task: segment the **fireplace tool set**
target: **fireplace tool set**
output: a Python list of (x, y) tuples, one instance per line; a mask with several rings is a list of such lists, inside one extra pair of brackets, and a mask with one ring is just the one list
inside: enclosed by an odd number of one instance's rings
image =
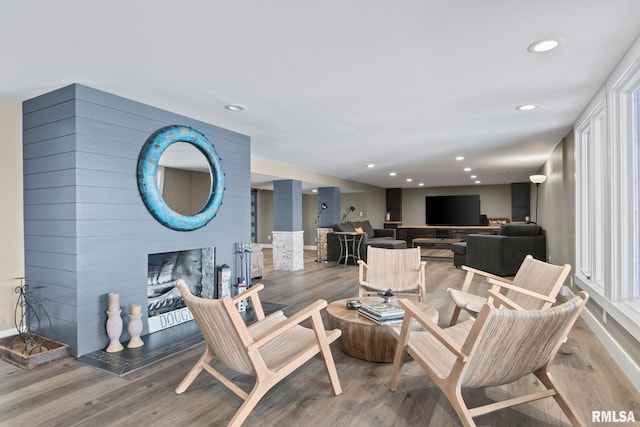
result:
[[(237, 249), (237, 253), (239, 257), (239, 269), (240, 275), (236, 286), (237, 288), (237, 293), (239, 294), (247, 290), (251, 285), (250, 273), (251, 265), (251, 246), (249, 242), (236, 242)], [(238, 302), (238, 310), (243, 313), (248, 307), (248, 300), (246, 299)]]

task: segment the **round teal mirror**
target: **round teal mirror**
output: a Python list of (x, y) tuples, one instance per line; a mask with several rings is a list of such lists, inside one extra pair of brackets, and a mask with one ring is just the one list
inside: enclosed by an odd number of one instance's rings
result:
[[(169, 228), (181, 231), (190, 231), (203, 227), (216, 216), (218, 210), (221, 206), (224, 192), (224, 176), (220, 159), (213, 146), (203, 134), (190, 127), (175, 125), (171, 125), (160, 129), (149, 137), (142, 148), (139, 156), (137, 170), (138, 187), (142, 198), (147, 208), (154, 218)], [(192, 215), (185, 215), (177, 212), (169, 206), (163, 196), (158, 182), (160, 159), (166, 149), (177, 142), (188, 143), (201, 152), (208, 164), (211, 180), (211, 189), (209, 197), (200, 211)]]

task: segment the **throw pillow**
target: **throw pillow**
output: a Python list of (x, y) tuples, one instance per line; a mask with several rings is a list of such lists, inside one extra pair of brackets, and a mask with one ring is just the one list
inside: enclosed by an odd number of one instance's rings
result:
[(362, 227), (354, 227), (354, 232), (359, 233), (364, 233), (364, 231)]

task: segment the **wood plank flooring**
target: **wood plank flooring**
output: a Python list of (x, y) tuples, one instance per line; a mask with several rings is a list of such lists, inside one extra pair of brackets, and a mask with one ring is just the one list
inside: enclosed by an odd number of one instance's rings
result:
[[(120, 378), (82, 364), (71, 358), (54, 362), (28, 372), (0, 360), (0, 426), (218, 426), (225, 426), (242, 401), (207, 374), (202, 373), (184, 394), (177, 396), (173, 390), (203, 352), (203, 345), (192, 349)], [(456, 414), (446, 399), (414, 362), (406, 362), (397, 392), (391, 392), (386, 388), (392, 364), (366, 362), (345, 356), (334, 343), (332, 349), (343, 389), (343, 395), (333, 396), (322, 362), (314, 359), (272, 389), (257, 406), (245, 422), (245, 426), (460, 426)], [(632, 411), (640, 421), (640, 396), (583, 321), (579, 321), (557, 358), (552, 372), (584, 420), (591, 426), (591, 410)], [(315, 262), (315, 251), (305, 251), (305, 269), (294, 272), (272, 271), (271, 251), (265, 249), (265, 274), (261, 282), (266, 285), (260, 296), (265, 301), (288, 304), (288, 314), (319, 298), (331, 301), (357, 295), (357, 268)], [(478, 426), (568, 426), (568, 421), (551, 398), (475, 418)], [(461, 287), (463, 272), (454, 268), (451, 260), (429, 259), (427, 269), (427, 301), (440, 311), (440, 325), (447, 325), (452, 309), (446, 291), (447, 287)], [(511, 385), (479, 390), (467, 390), (464, 394), (469, 404), (476, 405), (527, 391), (541, 389), (532, 375)], [(250, 390), (252, 378), (223, 369), (244, 389)]]

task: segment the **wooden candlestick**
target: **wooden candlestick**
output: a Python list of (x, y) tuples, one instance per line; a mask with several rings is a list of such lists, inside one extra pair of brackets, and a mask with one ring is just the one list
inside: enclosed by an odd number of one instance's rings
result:
[[(129, 342), (127, 345), (128, 348), (137, 348), (143, 346), (144, 344), (143, 340), (141, 340), (140, 335), (143, 329), (143, 325), (141, 317), (142, 315), (140, 312), (140, 305), (132, 305), (132, 311), (129, 317), (128, 331), (131, 337)], [(137, 314), (134, 313), (134, 308), (137, 306)]]
[(131, 306), (131, 310), (130, 314), (133, 315), (141, 314), (141, 305), (139, 304), (134, 304)]
[(119, 298), (119, 294), (113, 292), (108, 294), (108, 311), (111, 312), (116, 312), (120, 310)]
[(120, 351), (124, 348), (119, 340), (123, 327), (123, 322), (120, 316), (121, 310), (119, 309), (115, 311), (108, 311), (107, 314), (108, 318), (106, 324), (107, 334), (110, 340), (110, 344), (105, 351), (108, 352), (116, 352)]

